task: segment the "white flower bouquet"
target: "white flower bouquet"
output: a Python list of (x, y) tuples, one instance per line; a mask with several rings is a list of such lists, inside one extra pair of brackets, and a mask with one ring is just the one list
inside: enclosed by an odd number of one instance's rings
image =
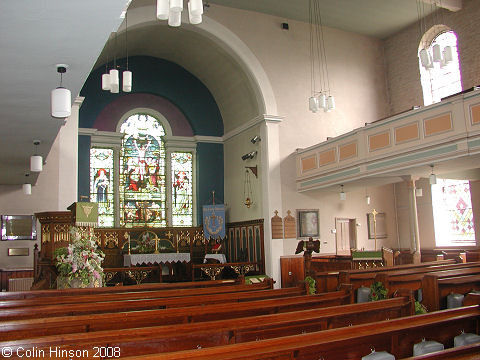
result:
[(99, 250), (93, 236), (93, 231), (82, 230), (76, 227), (72, 227), (70, 232), (73, 242), (66, 247), (60, 248), (55, 250), (55, 254), (56, 266), (59, 273), (58, 276), (64, 278), (71, 288), (73, 283), (79, 283), (81, 287), (87, 287), (92, 283), (101, 284), (104, 276), (101, 264), (105, 256), (103, 252)]

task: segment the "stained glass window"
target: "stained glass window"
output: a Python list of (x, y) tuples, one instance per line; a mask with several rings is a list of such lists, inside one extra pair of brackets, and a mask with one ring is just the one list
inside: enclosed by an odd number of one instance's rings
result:
[(153, 227), (166, 226), (166, 209), (165, 204), (166, 200), (165, 183), (165, 149), (162, 137), (165, 133), (161, 124), (154, 118), (145, 114), (136, 114), (129, 117), (121, 126), (120, 130), (124, 135), (122, 142), (122, 148), (120, 156), (120, 182), (119, 186), (120, 204), (120, 224), (127, 227), (140, 226), (149, 226)]
[(172, 226), (192, 226), (192, 210), (193, 212), (192, 197), (193, 190), (192, 183), (192, 178), (193, 174), (192, 165), (192, 152), (171, 152), (171, 177), (172, 199)]
[(98, 203), (98, 208), (99, 214), (98, 223), (100, 227), (114, 227), (114, 193), (113, 189), (114, 163), (114, 151), (110, 148), (100, 148), (94, 147), (90, 149), (90, 201)]
[(432, 185), (432, 200), (434, 219), (436, 246), (476, 246), (473, 214), (471, 200), (469, 180), (459, 180), (439, 179), (436, 185)]

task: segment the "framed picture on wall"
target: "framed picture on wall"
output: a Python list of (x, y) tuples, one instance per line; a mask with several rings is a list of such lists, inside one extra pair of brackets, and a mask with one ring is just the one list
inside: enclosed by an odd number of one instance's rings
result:
[(1, 221), (1, 240), (36, 240), (36, 220), (35, 216), (31, 215), (3, 215), (0, 217)]
[(374, 222), (374, 217), (372, 213), (368, 213), (367, 215), (368, 233), (368, 238), (370, 239), (374, 239), (375, 237), (375, 231), (376, 233), (376, 238), (379, 239), (383, 238), (387, 238), (386, 218), (386, 214), (384, 213), (377, 213), (375, 217), (376, 225)]
[(298, 228), (298, 238), (315, 237), (319, 237), (319, 209), (310, 209), (308, 210), (297, 210)]

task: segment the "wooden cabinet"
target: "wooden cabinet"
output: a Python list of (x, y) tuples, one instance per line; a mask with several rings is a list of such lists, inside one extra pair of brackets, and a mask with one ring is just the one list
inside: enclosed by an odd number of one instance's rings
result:
[(298, 282), (304, 280), (305, 276), (304, 259), (302, 255), (294, 255), (290, 256), (280, 256), (281, 274), (281, 284), (282, 288), (291, 287), (297, 286)]

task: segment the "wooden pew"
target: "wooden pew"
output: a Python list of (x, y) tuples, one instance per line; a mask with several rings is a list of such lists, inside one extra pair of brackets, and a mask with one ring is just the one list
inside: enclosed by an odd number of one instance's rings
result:
[(142, 311), (117, 312), (98, 314), (91, 314), (72, 316), (46, 316), (41, 313), (35, 318), (24, 320), (14, 319), (0, 323), (0, 341), (42, 336), (64, 334), (80, 332), (91, 332), (124, 328), (137, 328), (141, 327), (217, 320), (278, 313), (347, 304), (351, 303), (353, 298), (350, 289), (340, 291), (314, 295), (307, 295), (275, 299), (257, 300), (246, 302), (205, 305), (177, 308)]
[[(16, 319), (26, 319), (49, 316), (71, 316), (85, 314), (94, 314), (118, 312), (147, 310), (152, 309), (166, 309), (182, 307), (186, 307), (194, 305), (219, 304), (242, 302), (265, 299), (289, 297), (294, 296), (305, 295), (307, 291), (302, 287), (295, 288), (245, 291), (190, 296), (170, 294), (166, 297), (126, 299), (119, 299), (100, 302), (95, 302), (95, 298), (91, 298), (89, 302), (46, 305), (26, 306), (7, 308), (2, 309), (0, 313), (0, 321), (4, 321)], [(15, 300), (15, 302), (27, 301), (29, 300)]]
[(457, 266), (438, 269), (420, 269), (417, 271), (412, 272), (408, 270), (396, 271), (385, 273), (380, 273), (376, 275), (375, 280), (383, 283), (385, 287), (389, 289), (389, 294), (393, 293), (398, 289), (406, 289), (417, 290), (422, 288), (422, 279), (428, 274), (442, 274), (443, 277), (449, 277), (466, 275), (480, 273), (480, 263), (468, 263), (466, 264), (457, 264)]
[(453, 348), (445, 349), (445, 350), (419, 356), (405, 358), (404, 360), (476, 360), (480, 359), (480, 342), (475, 344)]
[(12, 350), (33, 348), (48, 351), (52, 347), (60, 347), (64, 350), (86, 350), (93, 355), (93, 347), (116, 347), (121, 349), (121, 356), (131, 356), (159, 352), (174, 351), (237, 343), (317, 331), (401, 317), (413, 315), (413, 297), (402, 297), (368, 303), (344, 305), (312, 310), (305, 310), (274, 314), (205, 322), (152, 327), (137, 329), (110, 330), (91, 333), (51, 336), (0, 343), (0, 348), (8, 347)]
[[(300, 285), (290, 291), (286, 289), (280, 289), (281, 291), (271, 289), (265, 290), (266, 286), (234, 285), (229, 286), (218, 286), (211, 288), (188, 289), (148, 291), (125, 292), (104, 294), (96, 294), (73, 296), (66, 296), (55, 298), (54, 302), (56, 306), (62, 304), (82, 304), (95, 302), (96, 303), (103, 302), (148, 299), (175, 298), (181, 297), (185, 299), (189, 297), (208, 295), (219, 294), (219, 300), (226, 301), (238, 299), (237, 295), (230, 296), (231, 293), (238, 294), (244, 292), (250, 293), (256, 291), (261, 291), (257, 294), (259, 298), (266, 298), (271, 294), (275, 294), (280, 297), (283, 292), (287, 296), (305, 294), (306, 290), (305, 286)], [(0, 301), (0, 309), (27, 307), (31, 308), (46, 305), (51, 305), (52, 301), (51, 297), (43, 297), (30, 299)], [(191, 303), (199, 303), (193, 298), (191, 302), (173, 301), (169, 302), (171, 307), (173, 303), (179, 306), (185, 306)], [(220, 294), (226, 294), (221, 297)]]
[(473, 290), (480, 290), (480, 269), (477, 273), (472, 270), (471, 274), (464, 271), (463, 276), (450, 276), (439, 273), (426, 274), (422, 281), (423, 300), (422, 303), (430, 311), (434, 311), (446, 308), (447, 296), (451, 293), (456, 293), (465, 295)]
[(480, 263), (458, 263), (460, 264), (455, 264), (439, 266), (432, 266), (419, 268), (405, 269), (399, 269), (392, 268), (385, 271), (381, 271), (368, 273), (353, 274), (350, 278), (353, 288), (357, 289), (361, 286), (369, 287), (375, 281), (382, 282), (389, 291), (389, 295), (393, 294), (398, 289), (406, 289), (417, 290), (421, 288), (421, 280), (425, 274), (429, 273), (449, 271), (457, 271), (460, 273), (476, 267), (480, 267)]
[(228, 360), (251, 359), (322, 359), (337, 360), (358, 359), (370, 353), (373, 347), (378, 351), (387, 351), (399, 359), (412, 356), (413, 345), (419, 342), (424, 338), (441, 342), (445, 347), (449, 348), (453, 346), (453, 338), (463, 331), (476, 333), (479, 327), (480, 313), (480, 306), (472, 306), (440, 311), (426, 314), (393, 319), (371, 323), (321, 331), (298, 335), (287, 336), (264, 340), (175, 352), (125, 357), (124, 360), (191, 359), (221, 359)]
[(375, 281), (375, 277), (380, 274), (396, 275), (399, 276), (424, 273), (435, 271), (447, 270), (452, 269), (469, 268), (475, 266), (480, 266), (480, 263), (448, 263), (439, 265), (438, 262), (431, 262), (422, 266), (408, 267), (406, 265), (394, 266), (396, 267), (356, 270), (348, 271), (340, 271), (339, 278), (340, 283), (352, 283), (354, 290), (355, 290), (362, 286), (365, 286), (369, 287)]
[[(51, 297), (76, 296), (94, 294), (104, 294), (126, 292), (148, 291), (161, 290), (185, 289), (233, 285), (242, 283), (238, 280), (218, 280), (210, 281), (183, 282), (171, 283), (152, 283), (136, 285), (110, 287), (90, 288), (80, 288), (56, 290), (39, 290), (15, 292), (0, 292), (0, 301), (14, 299), (26, 299), (44, 297)], [(266, 279), (266, 281), (261, 284), (251, 284), (259, 287), (268, 288), (273, 288), (273, 279)]]

